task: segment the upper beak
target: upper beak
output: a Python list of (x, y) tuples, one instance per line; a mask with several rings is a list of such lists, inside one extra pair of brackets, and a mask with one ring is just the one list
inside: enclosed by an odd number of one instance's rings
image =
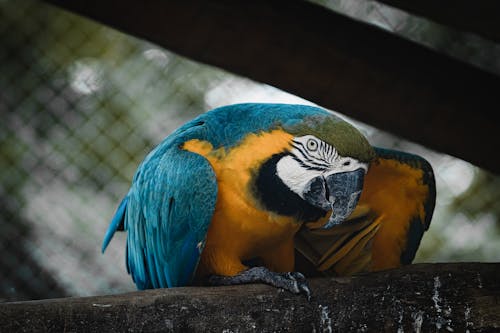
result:
[(327, 210), (331, 210), (332, 214), (326, 224), (321, 227), (324, 229), (328, 229), (343, 222), (352, 212), (356, 206), (362, 191), (365, 170), (361, 168), (353, 171), (331, 174), (325, 177), (321, 176), (316, 177), (310, 181), (304, 193), (304, 199), (314, 206)]

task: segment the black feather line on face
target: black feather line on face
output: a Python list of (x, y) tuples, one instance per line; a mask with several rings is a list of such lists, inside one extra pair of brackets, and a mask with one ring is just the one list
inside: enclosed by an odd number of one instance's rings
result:
[[(302, 161), (301, 159), (301, 165), (303, 162), (304, 166), (306, 161), (307, 162), (313, 166), (315, 166), (322, 169), (319, 171), (323, 171), (329, 168), (331, 165), (324, 163), (320, 163), (317, 159), (313, 157), (308, 154), (307, 150), (302, 143), (299, 142), (295, 143), (295, 142), (291, 145), (302, 155), (303, 159)], [(291, 155), (296, 157), (296, 158), (300, 160), (300, 157), (296, 155), (292, 152)]]
[(324, 167), (320, 167), (310, 166), (306, 164), (299, 158), (296, 155), (292, 154), (291, 155), (291, 156), (294, 160), (300, 164), (300, 166), (307, 170), (315, 171), (319, 171), (321, 172), (325, 171), (325, 169)]
[[(305, 148), (303, 145), (303, 144), (296, 142), (298, 143), (294, 142), (292, 143), (292, 147), (296, 149), (302, 156), (305, 160), (306, 159), (308, 158), (306, 149)], [(297, 158), (299, 158), (298, 155)], [(294, 156), (296, 156), (295, 154)]]
[(284, 153), (274, 155), (261, 166), (254, 176), (255, 180), (252, 185), (252, 192), (262, 206), (267, 210), (283, 216), (292, 216), (296, 218), (298, 222), (307, 222), (316, 221), (320, 218), (325, 216), (327, 212), (312, 205), (303, 199), (284, 184), (277, 174), (276, 165), (280, 159), (292, 154)]
[(323, 141), (321, 141), (320, 146), (322, 157), (325, 161), (330, 162), (332, 162), (338, 155), (338, 154), (335, 148), (329, 144)]

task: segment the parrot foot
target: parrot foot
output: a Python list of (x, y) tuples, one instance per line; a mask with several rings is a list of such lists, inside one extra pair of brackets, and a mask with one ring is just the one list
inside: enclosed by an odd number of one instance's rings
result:
[(281, 288), (296, 294), (304, 294), (309, 301), (311, 297), (311, 292), (306, 279), (304, 275), (299, 272), (293, 272), (281, 273), (273, 272), (266, 268), (258, 266), (260, 267), (253, 267), (246, 270), (235, 276), (229, 276), (213, 275), (208, 279), (208, 283), (213, 286), (245, 284), (252, 283), (259, 283), (259, 282), (271, 285), (277, 288)]

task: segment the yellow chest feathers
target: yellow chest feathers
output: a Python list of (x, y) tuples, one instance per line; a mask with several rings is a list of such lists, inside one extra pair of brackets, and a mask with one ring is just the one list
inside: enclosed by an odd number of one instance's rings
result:
[(243, 257), (251, 257), (257, 252), (266, 250), (275, 245), (291, 239), (301, 225), (292, 217), (280, 216), (264, 209), (252, 193), (252, 178), (257, 172), (262, 163), (274, 155), (290, 148), (291, 135), (280, 130), (275, 130), (268, 133), (250, 134), (237, 146), (228, 151), (223, 148), (214, 149), (209, 142), (198, 140), (190, 140), (184, 144), (183, 149), (202, 155), (209, 161), (217, 177), (218, 193), (215, 211), (211, 223), (207, 240), (207, 248), (214, 244), (223, 244)]

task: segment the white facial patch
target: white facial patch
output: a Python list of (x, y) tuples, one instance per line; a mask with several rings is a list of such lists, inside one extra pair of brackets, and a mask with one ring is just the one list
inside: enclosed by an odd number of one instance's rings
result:
[(293, 138), (291, 154), (284, 157), (277, 162), (277, 174), (283, 183), (302, 198), (307, 186), (312, 179), (319, 176), (327, 177), (332, 174), (344, 172), (354, 171), (358, 169), (363, 169), (366, 173), (368, 169), (368, 164), (360, 162), (353, 158), (340, 156), (334, 147), (312, 135), (307, 135), (300, 137)]
[(303, 194), (306, 186), (312, 178), (315, 178), (323, 173), (320, 171), (314, 171), (308, 170), (301, 166), (301, 164), (292, 157), (288, 155), (284, 157), (279, 160), (276, 166), (277, 170), (277, 175), (290, 190), (297, 194), (304, 199)]

